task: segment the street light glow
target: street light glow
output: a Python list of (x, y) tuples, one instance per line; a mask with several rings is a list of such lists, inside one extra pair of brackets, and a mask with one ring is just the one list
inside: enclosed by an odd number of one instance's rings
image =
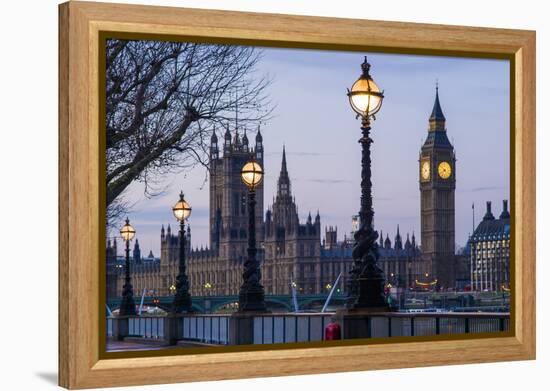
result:
[(131, 240), (135, 235), (136, 232), (134, 228), (130, 225), (128, 217), (125, 222), (125, 224), (120, 230), (121, 237), (127, 242)]
[(174, 215), (179, 222), (181, 222), (188, 219), (191, 213), (192, 209), (189, 204), (185, 201), (183, 192), (181, 192), (180, 195), (180, 200), (176, 203), (172, 209)]
[(351, 91), (348, 89), (348, 95), (352, 109), (359, 115), (364, 118), (368, 118), (373, 116), (380, 110), (384, 96), (377, 85), (369, 74), (370, 66), (365, 55), (364, 61), (361, 66), (362, 73), (358, 80), (352, 86)]
[(252, 190), (262, 181), (263, 175), (263, 170), (261, 166), (257, 162), (253, 161), (248, 161), (243, 167), (241, 171), (241, 177), (243, 182), (248, 188)]

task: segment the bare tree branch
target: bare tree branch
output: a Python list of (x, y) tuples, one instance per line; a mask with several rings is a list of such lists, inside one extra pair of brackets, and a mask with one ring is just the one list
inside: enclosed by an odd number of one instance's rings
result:
[(145, 184), (145, 195), (152, 196), (155, 192), (154, 185), (166, 174), (190, 169), (198, 164), (207, 166), (209, 137), (216, 124), (226, 124), (234, 118), (238, 109), (239, 124), (255, 126), (269, 117), (273, 107), (265, 94), (270, 81), (267, 77), (255, 74), (262, 53), (254, 47), (149, 41), (108, 40), (107, 44), (106, 87), (107, 204), (109, 216), (120, 216), (126, 205), (122, 199), (124, 190), (135, 181)]

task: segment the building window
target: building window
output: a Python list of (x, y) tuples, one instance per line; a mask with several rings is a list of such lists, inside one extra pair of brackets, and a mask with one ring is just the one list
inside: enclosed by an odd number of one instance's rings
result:
[(246, 214), (246, 196), (244, 192), (241, 195), (241, 214), (244, 215)]
[(240, 198), (238, 193), (234, 193), (233, 196), (233, 215), (237, 216), (239, 213)]

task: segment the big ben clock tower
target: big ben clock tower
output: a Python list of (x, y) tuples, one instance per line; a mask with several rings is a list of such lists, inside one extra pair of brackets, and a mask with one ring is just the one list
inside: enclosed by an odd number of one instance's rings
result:
[(434, 105), (429, 121), (429, 128), (427, 137), (420, 151), (419, 166), (419, 179), (421, 198), (421, 229), (422, 267), (418, 271), (422, 279), (437, 280), (440, 287), (455, 287), (454, 257), (455, 247), (455, 204), (456, 162), (454, 148), (448, 139), (445, 124), (446, 120), (441, 109), (437, 86)]

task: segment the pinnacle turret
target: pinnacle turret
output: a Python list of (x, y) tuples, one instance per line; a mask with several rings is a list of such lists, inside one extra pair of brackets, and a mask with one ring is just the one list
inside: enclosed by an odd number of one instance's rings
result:
[(247, 135), (246, 128), (244, 131), (244, 134), (242, 138), (242, 144), (245, 151), (246, 152), (248, 152), (249, 141)]
[(241, 142), (239, 138), (239, 134), (238, 127), (235, 131), (234, 143), (233, 141), (233, 143), (235, 148), (239, 148), (241, 144)]
[(287, 169), (286, 154), (285, 145), (283, 145), (282, 161), (281, 170), (281, 174), (283, 174), (284, 173), (287, 177), (288, 175)]
[(508, 202), (507, 200), (503, 200), (503, 208), (502, 212), (499, 217), (501, 219), (508, 219), (510, 218), (510, 214), (508, 210)]
[(432, 112), (429, 119), (430, 127), (430, 131), (445, 131), (445, 123), (446, 119), (443, 113), (440, 102), (438, 90), (438, 86), (436, 83), (436, 92), (435, 99), (433, 107)]
[(495, 219), (493, 213), (492, 215), (491, 206), (491, 201), (487, 201), (486, 206), (486, 213), (483, 218), (483, 220), (493, 220)]
[(224, 153), (229, 152), (229, 151), (231, 147), (231, 134), (227, 125), (226, 127), (226, 131), (224, 135)]
[(260, 131), (260, 126), (258, 126), (258, 130), (256, 136), (256, 141), (257, 143), (261, 143), (263, 142), (263, 138)]
[(401, 250), (403, 249), (402, 240), (399, 229), (399, 225), (397, 225), (397, 231), (394, 242), (394, 248), (397, 250)]
[(215, 127), (214, 127), (211, 138), (210, 151), (210, 156), (211, 160), (213, 160), (218, 159), (219, 155), (218, 144), (218, 139), (216, 133)]
[(409, 233), (407, 233), (407, 236), (405, 244), (405, 249), (408, 250), (412, 247), (412, 245), (409, 237)]
[(384, 242), (384, 248), (389, 249), (391, 249), (391, 242), (389, 238), (389, 237), (388, 233)]
[(278, 181), (277, 197), (291, 197), (290, 185), (290, 181), (287, 168), (286, 153), (285, 146), (283, 146), (283, 151), (282, 158), (281, 169)]
[(255, 139), (256, 139), (255, 150), (255, 156), (258, 161), (261, 161), (263, 158), (263, 138), (260, 131), (260, 126), (258, 126), (258, 130)]

